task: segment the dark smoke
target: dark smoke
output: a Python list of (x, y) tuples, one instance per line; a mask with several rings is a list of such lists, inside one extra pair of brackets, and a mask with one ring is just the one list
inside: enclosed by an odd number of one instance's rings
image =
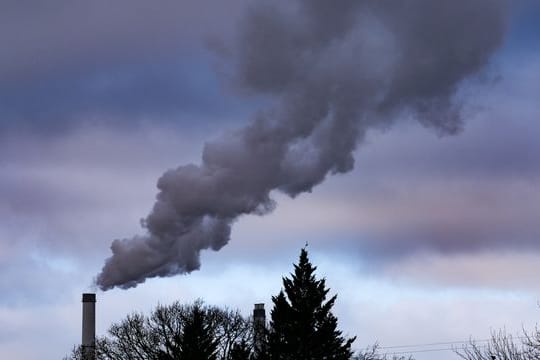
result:
[(232, 224), (243, 214), (266, 214), (276, 206), (269, 193), (276, 189), (291, 196), (310, 191), (328, 175), (350, 171), (354, 166), (353, 151), (371, 127), (387, 127), (400, 117), (412, 117), (442, 133), (456, 133), (461, 126), (459, 106), (452, 99), (461, 81), (482, 69), (503, 38), (508, 10), (506, 0), (460, 0), (444, 1), (422, 0), (364, 0), (299, 0), (294, 2), (262, 2), (250, 7), (240, 27), (239, 39), (233, 49), (234, 80), (245, 93), (268, 96), (274, 105), (258, 113), (249, 126), (205, 145), (201, 165), (187, 165), (168, 171), (159, 179), (157, 201), (144, 223), (148, 234), (112, 242), (112, 252), (96, 282), (103, 291), (114, 287), (129, 288), (143, 282), (148, 278), (190, 272), (200, 267), (199, 254), (204, 249), (220, 250), (229, 240)]

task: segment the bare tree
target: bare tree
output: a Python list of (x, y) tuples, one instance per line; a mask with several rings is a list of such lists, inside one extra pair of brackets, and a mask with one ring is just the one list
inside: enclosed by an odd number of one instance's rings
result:
[(538, 327), (536, 327), (533, 333), (528, 333), (524, 330), (524, 340), (522, 341), (524, 345), (527, 349), (529, 355), (531, 359), (540, 359), (540, 331)]
[(213, 315), (215, 317), (216, 325), (216, 337), (219, 341), (218, 346), (220, 355), (220, 359), (227, 360), (232, 358), (231, 353), (234, 348), (241, 345), (244, 350), (248, 350), (250, 353), (253, 349), (253, 324), (252, 319), (243, 317), (238, 310), (224, 309), (220, 309), (214, 308)]
[(385, 354), (381, 354), (379, 350), (380, 349), (378, 344), (369, 347), (362, 351), (360, 351), (354, 360), (414, 360), (412, 356), (401, 356), (390, 354), (392, 355)]
[[(205, 354), (202, 358), (225, 360), (232, 360), (232, 349), (240, 345), (247, 351), (251, 351), (252, 337), (252, 324), (251, 319), (246, 319), (237, 311), (204, 305), (202, 301), (187, 305), (176, 302), (170, 305), (158, 305), (149, 316), (139, 313), (132, 313), (118, 323), (112, 325), (105, 336), (98, 338), (96, 342), (96, 360), (107, 360), (130, 359), (137, 360), (174, 360), (192, 359), (194, 350)], [(77, 360), (82, 359), (80, 348), (75, 348), (65, 360)], [(191, 355), (187, 354), (188, 348)]]
[(485, 344), (480, 344), (472, 339), (468, 345), (461, 348), (454, 349), (456, 354), (465, 360), (536, 360), (540, 359), (540, 334), (537, 330), (531, 334), (524, 331), (524, 337), (515, 338), (510, 334), (503, 330), (492, 333), (490, 340)]

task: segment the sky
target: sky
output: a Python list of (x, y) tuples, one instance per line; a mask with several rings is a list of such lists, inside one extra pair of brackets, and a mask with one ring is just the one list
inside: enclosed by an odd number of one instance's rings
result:
[[(389, 352), (447, 349), (450, 345), (392, 348), (396, 346), (487, 339), (491, 331), (503, 328), (512, 333), (533, 328), (539, 316), (540, 224), (540, 141), (540, 44), (540, 5), (535, 1), (474, 0), (445, 2), (415, 0), (399, 5), (390, 1), (306, 1), (282, 2), (165, 0), (158, 4), (141, 1), (6, 1), (0, 2), (0, 258), (0, 359), (59, 359), (81, 340), (81, 292), (97, 291), (97, 335), (133, 311), (149, 312), (155, 305), (201, 298), (210, 304), (238, 308), (248, 316), (254, 303), (265, 302), (267, 311), (305, 243), (319, 274), (338, 297), (335, 308), (342, 331), (357, 336), (356, 350), (377, 343)], [(448, 350), (413, 353), (417, 359), (453, 359), (457, 356)]]

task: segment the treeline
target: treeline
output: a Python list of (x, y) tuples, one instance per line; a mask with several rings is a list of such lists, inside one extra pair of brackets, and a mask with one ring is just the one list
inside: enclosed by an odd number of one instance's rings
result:
[[(261, 324), (260, 319), (245, 317), (237, 310), (206, 305), (200, 300), (190, 304), (175, 303), (168, 305), (159, 305), (149, 314), (133, 313), (110, 327), (106, 335), (97, 338), (93, 349), (75, 348), (65, 360), (184, 360), (404, 360), (413, 357), (389, 356), (379, 353), (377, 345), (354, 354), (352, 347), (355, 337), (346, 336), (338, 328), (338, 321), (332, 310), (336, 300), (336, 295), (329, 297), (329, 291), (324, 278), (318, 279), (315, 275), (316, 266), (311, 265), (306, 248), (301, 250), (298, 262), (289, 277), (283, 277), (283, 287), (279, 294), (273, 296), (269, 320)], [(536, 360), (540, 359), (540, 331), (525, 335), (516, 341), (504, 332), (496, 333), (488, 344), (478, 345), (472, 341), (468, 346), (455, 350), (456, 356), (468, 360)]]
[[(251, 319), (245, 318), (237, 311), (205, 305), (200, 300), (192, 304), (182, 304), (178, 302), (168, 305), (159, 305), (148, 315), (137, 313), (131, 314), (117, 324), (113, 324), (109, 329), (107, 335), (96, 339), (95, 358), (100, 360), (127, 359), (205, 359), (211, 360), (228, 359), (244, 359), (243, 355), (252, 353), (253, 335)], [(94, 349), (85, 349), (78, 347), (68, 359), (86, 359)]]
[(87, 359), (91, 353), (98, 360), (235, 360), (349, 360), (353, 359), (370, 360), (386, 359), (386, 357), (378, 354), (375, 348), (355, 355), (351, 347), (356, 337), (345, 336), (338, 328), (338, 318), (331, 312), (336, 300), (336, 295), (329, 297), (329, 291), (324, 278), (318, 279), (315, 274), (316, 267), (310, 262), (306, 248), (301, 251), (298, 262), (289, 277), (283, 278), (283, 287), (279, 294), (273, 296), (269, 320), (263, 324), (258, 323), (251, 317), (242, 316), (239, 311), (207, 305), (200, 301), (190, 304), (174, 303), (170, 305), (158, 305), (150, 314), (134, 313), (110, 327), (106, 335), (97, 338), (95, 348), (89, 349), (78, 347), (65, 359)]

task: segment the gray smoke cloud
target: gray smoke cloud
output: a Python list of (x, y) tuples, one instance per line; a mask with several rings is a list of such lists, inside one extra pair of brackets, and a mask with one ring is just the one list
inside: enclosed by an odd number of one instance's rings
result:
[(257, 113), (251, 123), (242, 129), (205, 144), (201, 165), (189, 164), (164, 173), (158, 181), (159, 192), (154, 207), (143, 223), (146, 235), (114, 240), (111, 246), (112, 252), (95, 282), (102, 290), (133, 287), (149, 278), (190, 272), (200, 268), (200, 251), (204, 249), (220, 250), (229, 241), (232, 224), (243, 214), (265, 215), (276, 207), (270, 192), (277, 190), (293, 197), (304, 192), (309, 192), (328, 175), (347, 172), (354, 167), (353, 153), (369, 128), (389, 126), (399, 118), (412, 117), (441, 133), (456, 133), (462, 126), (459, 107), (452, 98), (461, 81), (481, 70), (502, 40), (505, 32), (508, 9), (507, 0), (457, 0), (449, 1), (415, 0), (398, 1), (322, 0), (300, 0), (292, 2), (261, 2), (250, 7), (240, 25), (238, 40), (230, 50), (234, 81), (245, 94), (268, 97), (271, 105)]

